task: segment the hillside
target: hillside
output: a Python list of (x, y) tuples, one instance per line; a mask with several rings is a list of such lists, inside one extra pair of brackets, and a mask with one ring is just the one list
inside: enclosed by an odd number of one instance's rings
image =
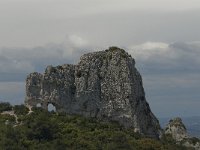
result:
[[(116, 122), (106, 122), (93, 118), (87, 118), (76, 115), (66, 115), (65, 113), (61, 113), (49, 112), (45, 110), (38, 108), (34, 108), (32, 112), (28, 112), (28, 109), (23, 105), (11, 106), (7, 103), (0, 103), (0, 110), (1, 113), (0, 118), (0, 145), (1, 149), (6, 150), (23, 150), (36, 149), (49, 150), (84, 149), (95, 149), (110, 150), (114, 149), (139, 150), (185, 150), (189, 149), (182, 146), (176, 145), (174, 140), (170, 136), (164, 137), (160, 140), (153, 139), (147, 138), (139, 134), (140, 133), (135, 133), (133, 129), (126, 129), (122, 126), (121, 126)], [(14, 111), (14, 113), (17, 117), (4, 113), (7, 112)]]

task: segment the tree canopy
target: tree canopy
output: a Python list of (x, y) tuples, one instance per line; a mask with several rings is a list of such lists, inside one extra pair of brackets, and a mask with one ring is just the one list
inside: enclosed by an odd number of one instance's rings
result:
[[(17, 125), (13, 116), (0, 114), (0, 145), (1, 149), (6, 150), (38, 150), (47, 150), (45, 149), (52, 150), (83, 149), (92, 150), (96, 149), (101, 150), (115, 150), (119, 149), (130, 150), (181, 150), (188, 149), (186, 148), (175, 144), (175, 141), (170, 137), (164, 137), (160, 140), (153, 139), (145, 137), (139, 134), (134, 132), (133, 129), (126, 129), (121, 126), (115, 122), (106, 122), (92, 118), (85, 118), (80, 116), (74, 115), (68, 115), (64, 113), (49, 112), (44, 110), (40, 108), (34, 108), (32, 113), (27, 114), (27, 110), (25, 106), (19, 105), (12, 108), (16, 113), (19, 117), (19, 122)], [(7, 104), (0, 104), (0, 109), (7, 110)]]

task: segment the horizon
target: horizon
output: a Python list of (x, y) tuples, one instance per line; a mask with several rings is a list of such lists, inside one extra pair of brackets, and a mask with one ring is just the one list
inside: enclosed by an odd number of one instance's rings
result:
[[(23, 103), (25, 96), (25, 84), (26, 76), (32, 72), (44, 72), (44, 70), (49, 64), (55, 66), (70, 63), (76, 64), (82, 54), (99, 50), (103, 50), (111, 46), (116, 46), (125, 49), (136, 60), (136, 67), (142, 76), (147, 101), (150, 105), (150, 108), (157, 118), (169, 117), (199, 116), (200, 112), (199, 108), (200, 104), (200, 67), (199, 69), (200, 61), (200, 32), (199, 28), (200, 24), (198, 20), (200, 16), (200, 2), (197, 0), (185, 1), (187, 0), (166, 0), (162, 1), (156, 0), (152, 0), (148, 3), (143, 0), (128, 0), (124, 1), (114, 0), (107, 1), (103, 0), (87, 0), (83, 2), (80, 0), (74, 1), (70, 0), (66, 1), (32, 0), (27, 1), (23, 0), (14, 1), (12, 0), (0, 0), (0, 23), (1, 21), (0, 34), (0, 101), (6, 101), (12, 104), (18, 104)], [(175, 4), (179, 4), (178, 8)]]

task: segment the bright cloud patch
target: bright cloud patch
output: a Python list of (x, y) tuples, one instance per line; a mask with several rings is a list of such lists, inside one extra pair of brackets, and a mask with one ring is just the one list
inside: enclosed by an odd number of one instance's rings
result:
[(71, 35), (70, 37), (69, 35), (69, 41), (76, 47), (83, 47), (87, 46), (88, 42), (79, 36), (75, 35)]
[[(173, 116), (183, 114), (186, 116), (194, 115), (199, 113), (196, 104), (200, 105), (199, 99), (200, 99), (199, 93), (200, 89), (200, 76), (199, 78), (200, 70), (200, 58), (200, 42), (196, 42), (180, 43), (171, 43), (171, 44), (155, 42), (149, 42), (139, 45), (129, 47), (129, 51), (136, 60), (137, 67), (143, 76), (144, 85), (146, 93), (147, 98), (151, 105), (154, 112), (160, 116), (165, 116), (169, 115)], [(170, 113), (168, 109), (163, 109), (163, 106), (167, 106), (167, 108), (171, 108)]]
[(165, 43), (157, 42), (148, 42), (144, 43), (140, 45), (131, 46), (130, 49), (130, 53), (132, 53), (134, 57), (138, 57), (142, 59), (148, 59), (154, 56), (167, 53), (168, 49), (168, 47), (169, 45)]
[(129, 51), (136, 60), (136, 62), (143, 64), (144, 69), (148, 69), (148, 71), (153, 71), (157, 70), (159, 72), (165, 71), (169, 71), (169, 73), (188, 72), (195, 71), (195, 72), (200, 70), (198, 66), (200, 65), (200, 59), (199, 61), (200, 51), (200, 44), (199, 42), (179, 43), (173, 43), (169, 44), (165, 43), (160, 43), (149, 42), (139, 45), (129, 47)]
[(68, 63), (72, 63), (79, 58), (79, 56), (83, 53), (81, 49), (89, 49), (89, 47), (87, 47), (88, 42), (79, 36), (75, 35), (70, 35), (63, 43), (57, 44), (49, 44), (42, 47), (28, 48), (0, 48), (0, 73), (28, 73), (34, 71), (41, 71), (48, 65), (53, 64), (51, 65), (56, 65)]

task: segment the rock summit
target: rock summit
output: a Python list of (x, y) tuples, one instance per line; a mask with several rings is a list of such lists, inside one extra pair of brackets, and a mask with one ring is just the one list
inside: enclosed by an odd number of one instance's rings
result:
[(159, 123), (157, 119), (152, 112), (146, 100), (141, 76), (135, 66), (135, 61), (125, 50), (115, 47), (110, 47), (109, 49), (102, 51), (88, 53), (81, 56), (80, 61), (77, 65), (67, 64), (55, 67), (48, 66), (43, 74), (35, 72), (27, 76), (26, 83), (26, 96), (25, 103), (29, 106), (34, 107), (40, 104), (42, 108), (46, 109), (50, 103), (56, 107), (56, 111), (61, 112), (63, 111), (70, 114), (78, 114), (87, 117), (94, 117), (105, 120), (113, 120), (118, 122), (126, 128), (133, 128), (135, 131), (150, 137), (159, 137), (161, 131)]

